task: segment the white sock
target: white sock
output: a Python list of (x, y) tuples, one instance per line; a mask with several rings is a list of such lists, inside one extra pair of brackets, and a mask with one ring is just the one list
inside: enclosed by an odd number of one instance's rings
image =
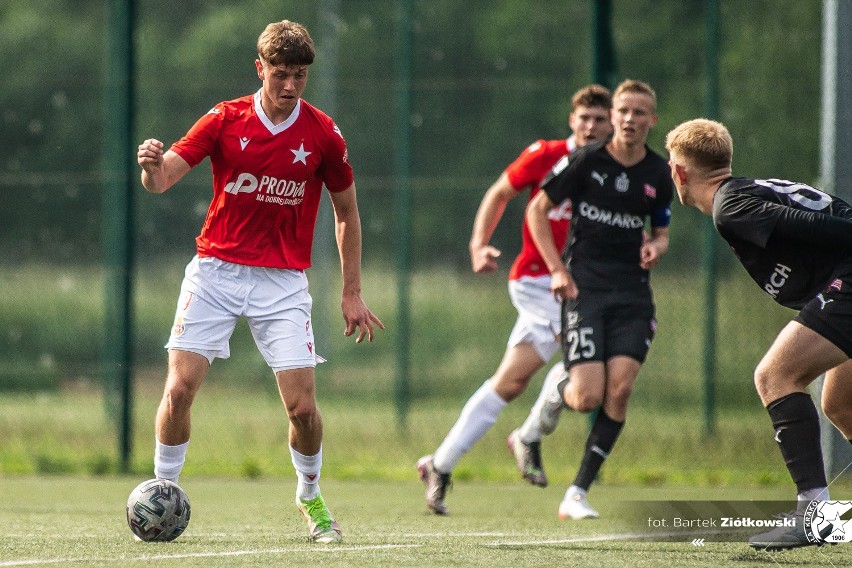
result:
[(830, 499), (829, 495), (829, 491), (827, 487), (817, 487), (801, 492), (797, 494), (797, 507), (803, 505), (806, 507), (809, 502), (816, 500), (822, 501)]
[(560, 394), (557, 390), (557, 384), (566, 377), (564, 365), (561, 361), (554, 365), (546, 375), (539, 395), (523, 425), (519, 429), (520, 440), (527, 444), (540, 441), (544, 436), (552, 433), (555, 429), (564, 406)]
[(155, 438), (154, 472), (156, 478), (169, 480), (177, 484), (180, 473), (184, 465), (189, 441), (179, 445), (171, 446), (163, 444)]
[(318, 483), (322, 464), (322, 446), (316, 455), (308, 456), (302, 454), (290, 447), (291, 460), (297, 475), (297, 479), (296, 496), (303, 501), (308, 501), (314, 499), (320, 492)]
[(487, 380), (469, 399), (463, 408), (459, 417), (440, 446), (433, 455), (433, 465), (439, 472), (450, 473), (462, 455), (468, 451), (490, 428), (496, 421), (501, 411), (508, 404), (495, 391), (490, 380)]

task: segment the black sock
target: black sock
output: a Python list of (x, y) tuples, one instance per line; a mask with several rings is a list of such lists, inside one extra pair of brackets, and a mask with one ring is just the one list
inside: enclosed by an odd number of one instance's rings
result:
[(819, 418), (816, 408), (809, 394), (796, 392), (785, 396), (770, 403), (767, 408), (775, 430), (775, 440), (778, 444), (790, 474), (800, 493), (810, 489), (827, 486), (821, 449)]
[(624, 423), (613, 420), (601, 409), (593, 425), (586, 444), (584, 456), (581, 462), (580, 468), (573, 484), (585, 490), (591, 485), (619, 435)]

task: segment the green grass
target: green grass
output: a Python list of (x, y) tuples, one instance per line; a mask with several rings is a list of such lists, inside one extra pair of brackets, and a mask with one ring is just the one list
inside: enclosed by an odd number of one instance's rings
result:
[[(118, 323), (103, 321), (103, 270), (98, 267), (61, 267), (29, 265), (0, 273), (0, 287), (7, 291), (0, 299), (0, 390), (42, 390), (77, 381), (98, 382), (101, 376), (100, 347), (105, 334), (113, 333)], [(516, 314), (509, 301), (504, 275), (478, 276), (459, 270), (435, 268), (410, 274), (410, 393), (414, 399), (464, 400), (497, 367)], [(393, 400), (398, 371), (399, 334), (396, 275), (391, 271), (368, 266), (364, 272), (364, 299), (388, 326), (372, 345), (358, 345), (342, 335), (337, 268), (310, 270), (318, 351), (330, 360), (319, 372), (327, 395), (368, 400)], [(635, 390), (635, 402), (696, 409), (703, 401), (702, 373), (704, 354), (702, 277), (682, 267), (668, 266), (653, 274), (659, 324), (657, 336)], [(751, 377), (755, 364), (793, 313), (773, 304), (747, 277), (739, 266), (722, 274), (717, 285), (719, 309), (716, 396), (718, 406), (748, 408), (757, 402)], [(135, 280), (133, 345), (136, 377), (165, 372), (164, 344), (168, 335), (185, 259), (139, 267)], [(246, 325), (241, 321), (232, 339), (230, 361), (216, 361), (208, 381), (273, 389), (270, 372), (256, 350)]]
[(0, 566), (79, 566), (118, 567), (163, 565), (180, 567), (261, 566), (546, 566), (647, 567), (670, 566), (697, 567), (740, 566), (839, 566), (848, 564), (848, 545), (772, 553), (752, 551), (744, 542), (725, 542), (709, 533), (702, 548), (690, 544), (695, 535), (639, 540), (630, 536), (644, 532), (643, 520), (627, 514), (631, 501), (778, 499), (785, 495), (777, 490), (746, 488), (677, 490), (600, 484), (593, 489), (594, 502), (603, 516), (599, 520), (578, 522), (557, 520), (555, 510), (563, 492), (561, 487), (536, 488), (520, 483), (457, 482), (449, 496), (451, 517), (426, 515), (420, 481), (381, 482), (322, 480), (323, 492), (346, 537), (341, 545), (312, 545), (306, 542), (306, 525), (292, 504), (293, 484), (277, 480), (253, 481), (187, 476), (181, 481), (191, 500), (192, 514), (188, 530), (172, 543), (135, 543), (125, 522), (124, 503), (139, 478), (88, 479), (55, 475), (51, 477), (0, 477), (4, 497), (0, 502)]
[[(700, 285), (694, 278), (670, 272), (655, 280), (660, 327), (652, 352), (637, 382), (625, 430), (592, 491), (593, 502), (606, 517), (598, 523), (559, 523), (553, 511), (577, 469), (589, 419), (569, 412), (542, 449), (552, 486), (542, 491), (519, 482), (504, 437), (523, 420), (536, 395), (543, 373), (534, 379), (529, 390), (506, 408), (494, 428), (459, 462), (449, 503), (454, 515), (447, 519), (426, 515), (413, 463), (435, 449), (455, 420), (465, 400), (497, 366), (514, 316), (502, 279), (471, 277), (447, 270), (412, 274), (411, 405), (403, 426), (391, 405), (396, 377), (395, 284), (392, 274), (373, 271), (365, 274), (365, 298), (390, 328), (372, 345), (355, 345), (341, 334), (334, 281), (315, 277), (319, 325), (329, 362), (318, 367), (318, 392), (325, 423), (323, 490), (348, 535), (343, 547), (313, 547), (305, 543), (303, 523), (290, 503), (294, 477), (287, 450), (286, 419), (270, 372), (257, 354), (245, 326), (239, 327), (232, 341), (232, 360), (217, 361), (193, 408), (193, 435), (182, 481), (194, 503), (191, 529), (174, 544), (133, 544), (123, 519), (123, 503), (132, 486), (152, 475), (153, 422), (165, 371), (163, 344), (172, 315), (181, 266), (142, 271), (138, 281), (132, 477), (117, 477), (117, 422), (113, 401), (99, 388), (99, 339), (111, 329), (101, 321), (101, 274), (80, 269), (35, 267), (0, 275), (0, 285), (10, 292), (0, 299), (0, 414), (0, 523), (0, 566), (28, 565), (121, 566), (155, 562), (178, 566), (304, 565), (435, 566), (458, 565), (700, 566), (778, 564), (838, 566), (844, 564), (843, 547), (764, 556), (735, 543), (711, 543), (699, 549), (685, 542), (638, 542), (616, 536), (633, 530), (620, 517), (625, 499), (787, 498), (794, 490), (771, 434), (770, 423), (751, 386), (751, 369), (791, 313), (776, 308), (736, 272), (721, 279), (716, 434), (704, 435)], [(837, 499), (852, 494), (849, 479), (831, 486)]]
[[(735, 485), (792, 487), (772, 435), (769, 419), (758, 404), (747, 410), (726, 410), (719, 415), (716, 435), (705, 437), (700, 414), (640, 405), (630, 411), (622, 437), (601, 475), (606, 483), (657, 486), (716, 486)], [(116, 472), (116, 420), (110, 416), (101, 393), (90, 388), (51, 393), (4, 395), (0, 399), (0, 474), (71, 474), (102, 475)], [(455, 421), (464, 402), (421, 401), (412, 406), (404, 427), (400, 426), (392, 405), (378, 402), (325, 399), (321, 385), (319, 397), (325, 424), (324, 478), (350, 480), (401, 481), (411, 478), (416, 458), (434, 450)], [(275, 394), (214, 384), (203, 385), (193, 409), (193, 430), (186, 469), (188, 475), (276, 478), (293, 476), (287, 448), (287, 422), (280, 402)], [(506, 408), (495, 425), (459, 464), (455, 474), (458, 480), (510, 482), (517, 476), (504, 442), (508, 433), (522, 422), (535, 394), (531, 390)], [(573, 478), (587, 433), (588, 416), (566, 411), (556, 432), (544, 441), (543, 452), (553, 484), (565, 485)], [(135, 396), (132, 468), (137, 475), (148, 475), (153, 469), (153, 419), (159, 399), (160, 383), (140, 384)]]
[[(344, 338), (337, 308), (338, 279), (317, 269), (312, 275), (316, 324), (320, 352), (331, 360), (317, 368), (319, 399), (326, 415), (328, 455), (340, 477), (405, 478), (407, 465), (421, 453), (432, 451), (457, 417), (465, 399), (497, 368), (514, 315), (502, 276), (480, 277), (448, 269), (411, 274), (412, 320), (410, 374), (411, 405), (406, 431), (400, 431), (392, 406), (397, 375), (396, 286), (392, 272), (365, 270), (364, 297), (389, 327), (371, 344), (355, 345), (351, 338)], [(702, 434), (704, 389), (701, 376), (703, 353), (700, 282), (693, 276), (665, 270), (654, 277), (660, 327), (651, 352), (636, 383), (624, 438), (617, 451), (624, 463), (612, 471), (619, 481), (649, 483), (715, 483), (740, 478), (756, 484), (787, 481), (778, 471), (777, 449), (769, 442), (769, 423), (752, 386), (751, 370), (791, 313), (772, 304), (737, 270), (720, 278), (719, 373), (715, 384), (718, 436), (705, 440)], [(100, 391), (98, 354), (103, 333), (112, 333), (112, 322), (102, 323), (102, 271), (85, 268), (29, 265), (18, 270), (0, 273), (0, 286), (9, 291), (0, 298), (0, 384), (30, 386), (32, 392), (0, 391), (0, 472), (104, 474), (115, 470), (116, 425), (114, 399), (105, 400)], [(232, 359), (215, 362), (195, 408), (190, 468), (204, 474), (257, 477), (290, 473), (285, 451), (286, 428), (270, 370), (260, 358), (245, 325), (239, 325), (232, 341)], [(135, 293), (136, 399), (133, 468), (150, 472), (152, 422), (165, 374), (165, 343), (183, 265), (182, 261), (140, 268)], [(502, 450), (504, 436), (521, 421), (536, 395), (544, 372), (539, 373), (526, 393), (508, 407), (500, 423), (462, 463), (458, 475), (510, 480), (513, 472), (491, 457)], [(572, 417), (544, 447), (549, 459), (561, 459), (566, 478), (572, 474), (586, 424), (585, 418)], [(744, 441), (759, 449), (744, 472), (735, 442)], [(693, 459), (697, 447), (705, 448), (706, 462)]]

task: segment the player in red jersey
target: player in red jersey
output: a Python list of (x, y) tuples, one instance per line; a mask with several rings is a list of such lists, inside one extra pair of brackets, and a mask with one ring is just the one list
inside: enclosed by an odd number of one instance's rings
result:
[[(451, 473), (457, 462), (493, 425), (503, 407), (525, 390), (531, 378), (559, 350), (560, 305), (550, 292), (550, 275), (524, 221), (522, 229), (522, 249), (509, 271), (509, 295), (518, 312), (518, 318), (510, 335), (506, 351), (498, 369), (468, 400), (458, 420), (435, 453), (418, 460), (419, 473), (426, 486), (426, 506), (438, 515), (448, 514), (444, 500)], [(588, 85), (574, 94), (568, 123), (574, 134), (567, 139), (537, 141), (524, 150), (487, 191), (477, 212), (469, 246), (473, 272), (490, 273), (496, 271), (500, 251), (489, 243), (509, 201), (529, 188), (531, 199), (539, 190), (540, 182), (555, 164), (578, 147), (592, 141), (605, 139), (611, 131), (609, 116), (612, 95), (601, 85)], [(522, 457), (520, 465), (525, 478), (543, 487), (547, 482), (537, 453), (538, 445), (525, 446), (516, 430), (508, 440)], [(550, 215), (550, 226), (555, 244), (560, 250), (566, 243), (571, 216), (570, 202), (566, 201)], [(561, 377), (563, 368), (559, 362), (547, 377)]]
[(343, 136), (331, 118), (301, 99), (315, 54), (314, 43), (304, 26), (286, 20), (268, 25), (258, 38), (256, 72), (263, 85), (255, 94), (217, 104), (192, 127), (187, 134), (166, 151), (161, 140), (147, 139), (137, 149), (143, 185), (150, 193), (163, 193), (206, 157), (210, 157), (215, 192), (200, 234), (196, 239), (197, 253), (186, 269), (168, 348), (168, 374), (156, 421), (155, 476), (176, 482), (185, 460), (190, 434), (190, 407), (214, 357), (229, 357), (229, 339), (239, 317), (246, 317), (258, 347), (274, 373), (289, 420), (289, 442), (292, 462), (297, 473), (296, 503), (308, 521), (310, 538), (316, 542), (340, 542), (342, 534), (321, 497), (318, 483), (322, 461), (323, 422), (315, 398), (315, 364), (322, 361), (316, 353), (311, 324), (311, 299), (304, 270), (310, 266), (313, 235), (323, 184), (328, 189), (335, 214), (336, 232), (343, 278), (342, 306), (346, 337), (357, 333), (356, 343), (374, 338), (374, 327), (385, 328), (361, 298), (361, 230), (353, 174)]

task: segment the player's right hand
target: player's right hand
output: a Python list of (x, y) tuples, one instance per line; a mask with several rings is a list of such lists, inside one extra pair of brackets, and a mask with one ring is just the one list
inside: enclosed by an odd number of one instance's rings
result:
[(473, 273), (491, 273), (496, 271), (498, 267), (496, 259), (501, 255), (501, 251), (490, 245), (485, 245), (471, 249), (471, 260)]
[(359, 294), (355, 293), (351, 294), (344, 293), (341, 304), (345, 325), (344, 335), (347, 337), (352, 336), (357, 330), (356, 344), (361, 343), (366, 336), (371, 343), (374, 338), (374, 324), (380, 329), (384, 330), (385, 327), (378, 317), (373, 314), (361, 298)]
[(163, 162), (164, 146), (163, 142), (155, 139), (147, 139), (138, 146), (137, 161), (140, 166), (147, 171), (150, 171), (162, 167)]
[(579, 289), (569, 272), (564, 268), (551, 274), (551, 291), (556, 299), (561, 301), (565, 299), (572, 300), (576, 299), (579, 293)]

